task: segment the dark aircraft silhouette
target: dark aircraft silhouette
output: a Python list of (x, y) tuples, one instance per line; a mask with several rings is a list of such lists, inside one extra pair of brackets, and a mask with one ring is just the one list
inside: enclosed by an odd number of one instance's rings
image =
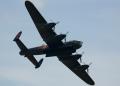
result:
[(25, 4), (26, 7), (36, 27), (39, 33), (43, 40), (46, 44), (38, 47), (28, 49), (22, 42), (20, 39), (19, 39), (22, 33), (21, 31), (17, 34), (13, 41), (15, 41), (18, 46), (19, 47), (21, 51), (20, 50), (20, 55), (22, 55), (28, 58), (35, 66), (35, 68), (39, 68), (41, 65), (43, 61), (43, 57), (39, 62), (35, 59), (34, 55), (39, 55), (46, 54), (46, 57), (57, 56), (58, 59), (74, 73), (80, 78), (88, 84), (90, 85), (94, 85), (95, 84), (94, 82), (89, 75), (88, 76), (87, 70), (89, 67), (89, 65), (82, 65), (77, 61), (82, 58), (82, 54), (72, 54), (76, 52), (76, 50), (82, 47), (82, 43), (84, 42), (74, 40), (72, 41), (66, 41), (64, 42), (61, 40), (66, 39), (66, 34), (63, 34), (57, 35), (54, 30), (55, 26), (58, 23), (51, 22), (53, 23), (48, 23), (42, 16), (35, 7), (30, 1), (26, 1)]

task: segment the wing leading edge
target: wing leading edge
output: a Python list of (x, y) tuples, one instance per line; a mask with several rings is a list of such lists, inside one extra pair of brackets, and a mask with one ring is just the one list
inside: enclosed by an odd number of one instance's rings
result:
[(47, 23), (47, 22), (39, 12), (36, 8), (30, 1), (26, 1), (25, 4), (26, 7), (28, 12), (29, 12), (30, 15), (37, 29), (43, 40), (44, 41), (49, 45), (47, 46), (54, 47), (59, 45), (63, 45), (62, 41), (52, 40), (53, 39), (57, 36), (57, 35), (52, 28), (47, 28), (47, 25), (49, 27), (53, 26), (51, 25), (55, 23)]
[(36, 26), (37, 26), (37, 23), (42, 24), (46, 24), (47, 22), (38, 11), (33, 4), (29, 1), (25, 1), (25, 5), (27, 9), (30, 14), (30, 15), (32, 18)]

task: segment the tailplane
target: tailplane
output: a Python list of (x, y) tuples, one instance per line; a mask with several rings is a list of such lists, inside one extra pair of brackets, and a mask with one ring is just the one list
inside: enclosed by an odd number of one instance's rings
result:
[(35, 66), (35, 68), (39, 68), (43, 62), (43, 58), (39, 60), (41, 61), (38, 62), (38, 65)]
[(15, 41), (20, 38), (20, 37), (22, 33), (22, 31), (20, 31), (16, 36), (13, 41)]
[(14, 40), (20, 49), (21, 50), (25, 52), (25, 53), (29, 50), (27, 48), (20, 39), (19, 39), (22, 33), (22, 31), (20, 31), (15, 37), (13, 40), (13, 42)]
[(16, 36), (13, 41), (15, 41), (17, 45), (24, 54), (26, 58), (27, 56), (27, 59), (36, 67), (34, 68), (39, 68), (41, 65), (43, 61), (43, 59), (42, 59), (38, 62), (33, 55), (29, 50), (23, 43), (20, 39), (19, 39), (22, 33), (21, 30)]

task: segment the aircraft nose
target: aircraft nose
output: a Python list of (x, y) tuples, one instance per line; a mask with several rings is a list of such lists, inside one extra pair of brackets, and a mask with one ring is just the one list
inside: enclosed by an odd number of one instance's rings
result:
[(78, 42), (82, 45), (84, 43), (81, 41)]
[(82, 47), (83, 42), (81, 41), (76, 41), (74, 42), (76, 46), (76, 49), (78, 49)]
[(79, 47), (80, 49), (82, 46), (83, 42), (82, 41), (78, 41)]

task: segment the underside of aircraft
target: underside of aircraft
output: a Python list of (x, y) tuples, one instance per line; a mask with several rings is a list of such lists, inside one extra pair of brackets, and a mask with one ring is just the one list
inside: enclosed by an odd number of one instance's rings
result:
[[(77, 60), (81, 60), (82, 54), (75, 54), (77, 49), (81, 48), (83, 43), (82, 41), (73, 40), (71, 41), (66, 41), (66, 35), (67, 34), (59, 34), (59, 35), (55, 33), (55, 27), (57, 23), (54, 22), (48, 23), (43, 17), (33, 4), (29, 1), (25, 1), (25, 5), (38, 31), (43, 40), (46, 44), (37, 47), (31, 48), (27, 48), (20, 39), (20, 37), (22, 33), (22, 31), (19, 32), (16, 36), (13, 41), (17, 44), (20, 49), (20, 50), (19, 54), (27, 58), (35, 67), (35, 68), (39, 68), (41, 65), (44, 59), (43, 58), (38, 61), (36, 59), (34, 56), (35, 55), (41, 55), (45, 54), (47, 58), (48, 57), (56, 56), (59, 60), (60, 61), (74, 73), (80, 78), (88, 84), (90, 85), (94, 85), (95, 83), (92, 79), (88, 74), (87, 71), (89, 67), (89, 65), (81, 65), (79, 61)], [(63, 41), (64, 39), (65, 41)]]

